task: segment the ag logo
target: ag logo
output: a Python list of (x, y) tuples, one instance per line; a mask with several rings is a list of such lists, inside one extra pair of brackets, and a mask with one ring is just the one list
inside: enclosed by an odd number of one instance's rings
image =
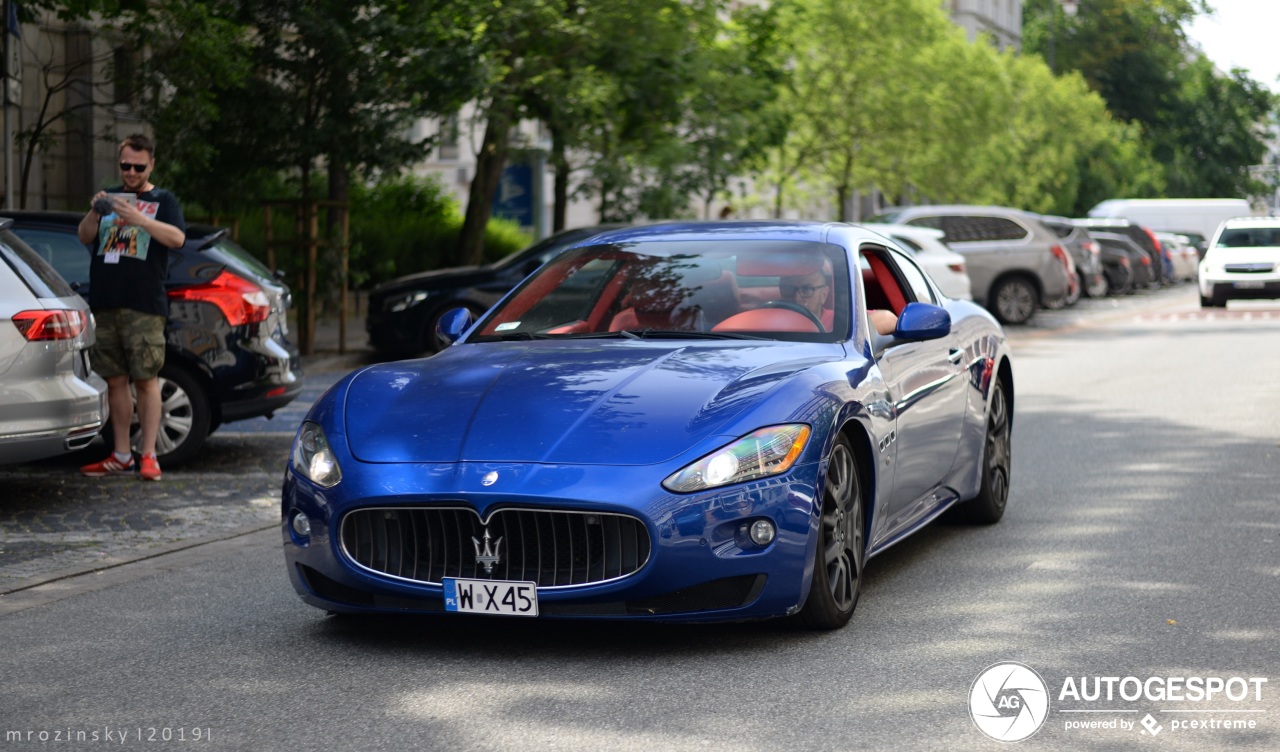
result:
[(1008, 742), (1020, 741), (1033, 735), (1040, 729), (1047, 717), (1049, 708), (1049, 695), (1046, 683), (1033, 669), (1017, 662), (1001, 662), (988, 667), (977, 678), (972, 685), (969, 698), (970, 715), (978, 729), (992, 739)]

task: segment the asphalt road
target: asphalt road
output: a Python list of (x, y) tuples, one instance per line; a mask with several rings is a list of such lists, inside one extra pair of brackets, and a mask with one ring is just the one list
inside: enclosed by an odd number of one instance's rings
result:
[[(1038, 733), (1015, 746), (1029, 749), (1278, 749), (1280, 736), (1280, 523), (1277, 519), (1280, 438), (1280, 304), (1250, 304), (1208, 314), (1197, 309), (1194, 291), (1182, 288), (1042, 313), (1035, 325), (1015, 332), (1014, 476), (1009, 510), (1000, 525), (976, 528), (938, 523), (872, 561), (858, 613), (848, 628), (831, 634), (800, 631), (778, 622), (690, 627), (472, 619), (339, 619), (301, 604), (286, 581), (276, 530), (210, 536), (199, 545), (175, 544), (170, 552), (10, 592), (1, 598), (0, 745), (33, 748), (60, 733), (134, 749), (174, 744), (213, 749), (684, 750), (1007, 749), (983, 734), (970, 716), (970, 690), (978, 676), (995, 663), (1017, 661), (1037, 671), (1050, 701)], [(277, 435), (235, 437), (256, 457)], [(1188, 687), (1217, 685), (1224, 687), (1208, 702), (1189, 699)], [(1035, 686), (998, 698), (1034, 704)], [(10, 472), (0, 480), (13, 489), (21, 477)], [(211, 469), (201, 488), (219, 485)], [(1103, 682), (1103, 698), (1086, 699)], [(1153, 697), (1168, 686), (1176, 697)]]

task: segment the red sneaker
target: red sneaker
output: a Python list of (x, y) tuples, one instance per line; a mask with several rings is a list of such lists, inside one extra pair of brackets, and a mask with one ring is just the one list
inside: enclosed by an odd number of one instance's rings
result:
[(157, 481), (161, 479), (162, 475), (161, 470), (156, 457), (144, 455), (141, 459), (141, 465), (139, 475), (142, 480), (153, 481)]
[(82, 466), (79, 471), (84, 475), (90, 477), (102, 477), (106, 476), (132, 474), (134, 470), (134, 464), (131, 457), (129, 463), (121, 463), (112, 455), (101, 461)]

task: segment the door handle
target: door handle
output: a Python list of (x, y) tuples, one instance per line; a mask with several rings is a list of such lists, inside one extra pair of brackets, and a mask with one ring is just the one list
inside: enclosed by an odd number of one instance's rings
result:
[(953, 364), (959, 364), (964, 356), (964, 350), (953, 348), (949, 351), (948, 360)]

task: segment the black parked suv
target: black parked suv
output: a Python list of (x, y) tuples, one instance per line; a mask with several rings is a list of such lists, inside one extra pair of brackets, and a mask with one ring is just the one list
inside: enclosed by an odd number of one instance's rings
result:
[[(156, 451), (162, 465), (176, 465), (193, 456), (211, 432), (224, 423), (272, 414), (296, 398), (304, 385), (298, 350), (287, 337), (287, 310), (291, 302), (289, 288), (248, 252), (231, 241), (226, 230), (203, 224), (188, 224), (185, 246), (170, 253), (167, 289), (170, 310), (166, 333), (166, 362), (160, 373), (162, 416)], [(77, 227), (83, 215), (69, 212), (3, 211), (0, 216), (13, 218), (11, 230), (47, 261), (83, 296), (88, 296), (91, 249), (78, 240)]]

